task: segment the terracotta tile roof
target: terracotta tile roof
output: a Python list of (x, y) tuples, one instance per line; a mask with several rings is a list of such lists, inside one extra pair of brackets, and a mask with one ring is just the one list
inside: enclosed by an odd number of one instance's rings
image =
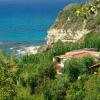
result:
[(72, 56), (85, 53), (87, 52), (83, 50), (80, 50), (76, 51), (72, 51), (64, 54), (67, 56)]
[(80, 53), (72, 56), (74, 58), (82, 58), (88, 55), (88, 53), (86, 52), (82, 52), (84, 53)]
[[(88, 55), (88, 54), (93, 55), (93, 54), (97, 54), (98, 52), (95, 52), (97, 51), (93, 48), (88, 48), (90, 49), (86, 48), (82, 50), (76, 50), (69, 52), (66, 53), (62, 55), (57, 56), (55, 57), (63, 58), (67, 58), (71, 57), (78, 58), (82, 58)], [(99, 53), (100, 53), (100, 52), (99, 52)]]
[(76, 56), (77, 58), (78, 55), (83, 56), (81, 55), (86, 55), (88, 53), (83, 50), (81, 51), (73, 51), (66, 53), (63, 55), (55, 56), (61, 58), (74, 57)]

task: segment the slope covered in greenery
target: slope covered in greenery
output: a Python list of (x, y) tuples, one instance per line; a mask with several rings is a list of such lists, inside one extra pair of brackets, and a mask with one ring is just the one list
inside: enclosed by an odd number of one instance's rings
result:
[[(79, 60), (75, 59), (72, 59), (68, 62), (66, 62), (65, 67), (63, 71), (63, 76), (60, 76), (56, 74), (55, 68), (52, 62), (52, 59), (53, 55), (63, 54), (65, 52), (82, 48), (90, 47), (98, 48), (96, 49), (100, 50), (100, 33), (95, 33), (94, 37), (91, 33), (87, 35), (83, 43), (74, 43), (67, 44), (69, 43), (63, 43), (59, 41), (58, 43), (54, 44), (52, 49), (51, 49), (46, 52), (34, 55), (25, 56), (21, 57), (18, 59), (16, 59), (12, 56), (6, 57), (2, 52), (1, 55), (3, 56), (0, 56), (0, 89), (1, 87), (0, 94), (0, 99), (3, 100), (51, 100), (65, 100), (69, 99), (74, 100), (80, 99), (84, 100), (88, 100), (87, 98), (91, 98), (89, 100), (93, 100), (99, 98), (100, 86), (99, 84), (100, 80), (99, 74), (100, 68), (98, 70), (98, 75), (95, 75), (91, 73), (88, 69), (91, 65), (95, 64), (95, 62), (91, 57), (87, 57)], [(78, 80), (78, 76), (80, 76), (83, 78), (80, 80)], [(94, 97), (89, 97), (91, 93), (95, 93), (92, 96)], [(96, 36), (99, 38), (94, 38)]]
[(92, 57), (88, 56), (78, 60), (76, 59), (71, 59), (67, 62), (65, 62), (65, 66), (63, 70), (63, 75), (61, 76), (56, 74), (55, 68), (52, 59), (54, 55), (57, 55), (74, 50), (85, 48), (96, 48), (99, 52), (100, 50), (100, 32), (95, 32), (93, 31), (84, 36), (84, 37), (83, 41), (79, 41), (74, 43), (63, 43), (59, 41), (53, 45), (51, 49), (42, 53), (39, 53), (35, 55), (28, 55), (17, 58), (14, 57), (13, 54), (9, 54), (9, 56), (6, 56), (1, 50), (0, 53), (0, 100), (99, 100), (100, 98), (100, 68), (97, 69), (98, 73), (94, 75), (93, 71), (90, 70), (90, 66), (91, 66), (96, 63)]
[[(67, 6), (61, 11), (59, 12), (58, 17), (56, 21), (52, 27), (58, 28), (62, 28), (61, 27), (65, 29), (69, 27), (67, 26), (71, 27), (73, 24), (77, 23), (75, 24), (79, 25), (83, 24), (83, 21), (86, 20), (86, 27), (84, 27), (90, 30), (94, 29), (100, 25), (100, 1), (98, 0), (92, 0), (92, 1), (88, 3), (81, 5), (83, 4), (79, 4), (77, 3), (71, 4)], [(76, 28), (81, 28), (81, 26), (80, 26)]]

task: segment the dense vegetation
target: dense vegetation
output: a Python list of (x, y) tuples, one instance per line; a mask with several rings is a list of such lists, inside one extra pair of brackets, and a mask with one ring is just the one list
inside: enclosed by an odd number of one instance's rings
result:
[[(63, 76), (60, 76), (56, 74), (55, 68), (52, 62), (52, 58), (54, 54), (55, 55), (61, 54), (68, 51), (84, 48), (89, 47), (89, 48), (93, 47), (97, 49), (99, 52), (100, 48), (100, 33), (94, 33), (94, 35), (90, 35), (92, 34), (90, 33), (85, 36), (84, 42), (76, 43), (69, 43), (71, 44), (59, 42), (53, 45), (53, 48), (47, 51), (48, 52), (41, 53), (34, 55), (28, 55), (18, 58), (20, 59), (15, 59), (12, 55), (8, 57), (3, 53), (1, 51), (0, 62), (0, 99), (3, 100), (14, 100), (12, 99), (19, 100), (62, 100), (66, 99), (77, 100), (83, 99), (81, 100), (91, 100), (98, 99), (100, 96), (99, 97), (100, 87), (99, 83), (100, 81), (100, 69), (98, 69), (98, 75), (94, 75), (89, 68), (91, 65), (95, 64), (95, 61), (90, 57), (86, 57), (79, 60), (75, 59), (72, 59), (65, 63), (65, 66), (63, 70)], [(95, 93), (91, 97), (89, 96), (91, 93)], [(78, 80), (78, 78), (80, 75), (82, 79)], [(93, 38), (96, 36), (98, 38)]]
[(52, 57), (55, 55), (63, 54), (63, 53), (74, 50), (85, 48), (96, 48), (99, 52), (100, 50), (100, 32), (91, 32), (84, 36), (83, 41), (79, 41), (76, 43), (63, 43), (59, 41), (53, 45), (51, 49), (45, 52), (36, 54), (37, 55), (28, 55), (17, 58), (14, 57), (13, 54), (9, 54), (9, 56), (6, 56), (1, 50), (0, 53), (0, 100), (99, 100), (100, 98), (100, 68), (97, 69), (98, 73), (96, 75), (89, 67), (96, 63), (92, 57), (90, 56), (85, 57), (81, 59), (70, 59), (69, 61), (65, 62), (65, 66), (63, 70), (63, 75), (57, 75), (55, 69), (54, 65), (52, 61)]
[(57, 19), (52, 27), (55, 28), (59, 28), (57, 29), (63, 28), (61, 29), (68, 30), (66, 29), (75, 27), (74, 31), (77, 30), (81, 30), (79, 29), (83, 27), (81, 26), (85, 23), (83, 22), (86, 22), (86, 26), (85, 28), (89, 30), (90, 30), (94, 31), (93, 30), (97, 32), (100, 31), (100, 25), (99, 27), (100, 23), (100, 0), (91, 0), (89, 3), (81, 4), (78, 3), (70, 4), (64, 8), (64, 9), (59, 12)]

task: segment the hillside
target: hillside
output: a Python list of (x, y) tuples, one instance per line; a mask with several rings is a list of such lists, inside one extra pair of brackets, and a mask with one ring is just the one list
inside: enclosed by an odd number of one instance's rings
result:
[[(62, 28), (67, 31), (69, 30), (66, 28), (73, 29), (74, 33), (71, 30), (71, 34), (76, 35), (77, 30), (78, 31), (80, 35), (81, 33), (79, 32), (83, 32), (81, 36), (82, 36), (82, 41), (78, 41), (78, 43), (76, 40), (73, 43), (73, 38), (69, 37), (68, 33), (54, 33), (54, 36), (58, 36), (59, 38), (59, 34), (61, 34), (60, 41), (58, 41), (57, 37), (54, 37), (55, 43), (46, 50), (42, 50), (40, 47), (40, 52), (36, 54), (24, 55), (25, 56), (15, 57), (12, 51), (11, 54), (7, 55), (1, 50), (0, 51), (0, 100), (99, 100), (100, 98), (100, 55), (97, 55), (97, 53), (100, 54), (100, 19), (99, 14), (100, 8), (98, 8), (100, 4), (100, 3), (96, 2), (99, 0), (94, 0), (93, 4), (97, 4), (98, 5), (96, 13), (91, 15), (91, 13), (86, 17), (87, 13), (87, 6), (85, 6), (89, 4), (82, 5), (78, 4), (72, 4), (67, 7), (64, 8), (65, 14), (65, 18), (63, 12), (64, 11), (61, 11), (56, 21), (52, 27), (50, 29), (51, 31), (54, 27), (57, 31), (57, 28)], [(61, 72), (60, 76), (57, 72), (56, 67), (60, 64), (59, 60), (54, 62), (53, 63), (53, 58), (64, 54), (67, 53), (75, 51), (86, 50), (86, 48), (88, 53), (89, 51), (87, 50), (92, 49), (90, 52), (94, 53), (95, 56), (87, 55), (78, 59), (69, 57), (64, 63), (64, 65), (62, 69), (61, 68)], [(62, 34), (68, 35), (68, 38), (71, 38), (71, 42), (69, 42), (65, 39), (63, 42), (61, 37), (65, 37)], [(52, 44), (52, 39), (50, 35), (50, 40), (47, 44)], [(77, 16), (73, 16), (74, 13), (72, 12), (77, 12)], [(85, 13), (84, 13), (82, 12), (83, 7), (85, 9)], [(69, 11), (67, 17), (66, 13), (66, 10)], [(70, 19), (68, 18), (69, 14), (73, 15), (70, 15)], [(76, 39), (77, 36), (74, 36), (75, 38)], [(91, 9), (90, 6), (88, 9)], [(42, 47), (45, 49), (45, 46)], [(76, 8), (77, 6), (77, 10), (75, 10)], [(65, 22), (67, 21), (68, 23)], [(84, 33), (87, 32), (89, 33)]]
[(100, 2), (96, 0), (95, 1), (90, 3), (84, 4), (83, 5), (75, 3), (76, 4), (71, 4), (66, 7), (59, 13), (57, 18), (55, 22), (48, 31), (48, 34), (46, 40), (47, 38), (47, 44), (49, 44), (49, 45), (58, 41), (59, 40), (61, 40), (63, 42), (75, 42), (83, 38), (85, 34), (86, 34), (92, 31), (93, 32), (100, 32)]

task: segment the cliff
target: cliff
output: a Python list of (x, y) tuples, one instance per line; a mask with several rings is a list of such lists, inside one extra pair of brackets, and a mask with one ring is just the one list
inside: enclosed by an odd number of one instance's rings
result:
[(91, 2), (93, 3), (83, 4), (85, 5), (78, 4), (74, 3), (76, 4), (71, 4), (66, 7), (59, 13), (57, 18), (53, 25), (52, 25), (48, 31), (48, 34), (46, 38), (47, 44), (48, 45), (50, 45), (60, 40), (60, 41), (65, 42), (75, 42), (83, 39), (84, 35), (90, 32), (91, 31), (95, 31), (100, 32), (100, 2), (95, 2), (97, 3)]

